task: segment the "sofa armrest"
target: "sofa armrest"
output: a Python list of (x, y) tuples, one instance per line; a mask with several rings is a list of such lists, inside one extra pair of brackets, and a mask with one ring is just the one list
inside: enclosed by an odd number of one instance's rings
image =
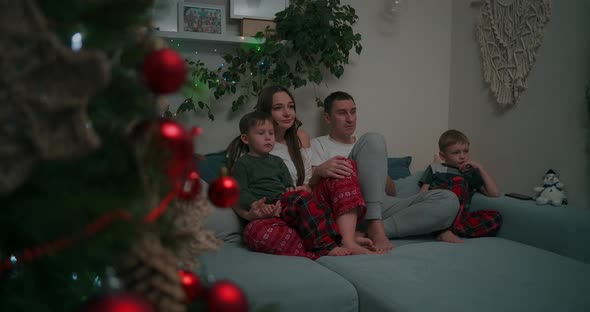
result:
[(503, 215), (503, 224), (497, 236), (547, 250), (579, 260), (590, 263), (590, 210), (577, 207), (570, 207), (566, 206), (558, 207), (547, 205), (540, 206), (533, 201), (526, 201), (502, 196), (498, 198), (492, 198), (477, 194), (472, 199), (471, 210), (497, 210)]

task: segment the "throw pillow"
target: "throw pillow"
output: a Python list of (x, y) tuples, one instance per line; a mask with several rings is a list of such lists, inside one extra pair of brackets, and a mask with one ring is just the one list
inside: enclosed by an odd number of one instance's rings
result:
[(205, 159), (197, 162), (199, 173), (203, 180), (210, 184), (213, 181), (219, 177), (221, 168), (227, 164), (226, 153), (225, 151), (221, 151), (216, 153), (210, 153), (205, 155)]
[(409, 169), (412, 159), (411, 155), (406, 157), (396, 158), (388, 158), (388, 175), (394, 180), (407, 177), (411, 175), (410, 169)]

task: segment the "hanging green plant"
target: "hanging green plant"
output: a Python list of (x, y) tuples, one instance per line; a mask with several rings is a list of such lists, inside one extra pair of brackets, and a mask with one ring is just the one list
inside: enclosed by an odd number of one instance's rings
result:
[[(351, 5), (341, 5), (340, 0), (294, 0), (288, 8), (276, 14), (276, 29), (267, 28), (264, 33), (259, 31), (254, 37), (260, 40), (261, 44), (247, 44), (223, 56), (224, 64), (213, 70), (209, 70), (202, 61), (187, 61), (189, 66), (189, 77), (185, 90), (187, 97), (176, 110), (177, 115), (189, 111), (205, 110), (212, 121), (214, 116), (211, 110), (211, 105), (227, 95), (237, 95), (231, 106), (233, 112), (250, 101), (252, 97), (256, 97), (262, 88), (269, 84), (278, 84), (288, 88), (297, 88), (305, 86), (309, 83), (319, 84), (323, 81), (325, 69), (338, 79), (344, 72), (344, 66), (348, 64), (349, 54), (353, 48), (357, 55), (361, 53), (362, 47), (360, 43), (361, 35), (354, 32), (352, 26), (359, 19)], [(316, 97), (317, 106), (322, 106), (322, 101)], [(169, 110), (167, 114), (173, 115)]]

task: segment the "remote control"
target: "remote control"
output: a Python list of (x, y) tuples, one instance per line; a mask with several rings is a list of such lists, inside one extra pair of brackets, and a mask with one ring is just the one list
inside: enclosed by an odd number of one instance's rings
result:
[(505, 196), (514, 198), (524, 200), (533, 200), (534, 198), (530, 196), (518, 193), (507, 193), (509, 194), (505, 194)]

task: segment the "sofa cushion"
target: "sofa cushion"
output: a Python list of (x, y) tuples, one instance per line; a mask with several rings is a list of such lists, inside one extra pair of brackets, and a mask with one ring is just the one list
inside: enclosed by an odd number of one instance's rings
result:
[(499, 211), (503, 217), (503, 224), (497, 236), (508, 239), (551, 251), (579, 260), (590, 263), (590, 210), (586, 207), (575, 207), (559, 208), (548, 205), (538, 205), (533, 201), (520, 200), (504, 196), (496, 198), (487, 197), (481, 194), (475, 194), (472, 201), (470, 210), (486, 210), (490, 209)]
[(322, 257), (317, 261), (346, 278), (356, 287), (360, 301), (359, 310), (364, 311), (481, 311), (590, 311), (590, 297), (588, 293), (590, 278), (590, 265), (582, 262), (540, 249), (519, 243), (499, 238), (468, 239), (462, 244), (452, 244), (436, 242), (403, 245), (384, 255), (373, 255), (342, 257)]
[(405, 156), (407, 157), (393, 158), (388, 158), (388, 174), (393, 180), (398, 179), (410, 176), (411, 173), (409, 168), (412, 160), (412, 156)]
[(252, 252), (238, 244), (226, 243), (216, 252), (209, 252), (201, 254), (200, 259), (201, 263), (200, 276), (211, 277), (217, 280), (228, 279), (234, 282), (244, 290), (252, 304), (256, 306), (271, 304), (279, 304), (277, 311), (286, 312), (340, 311), (345, 312), (351, 312), (358, 311), (358, 299), (356, 291), (352, 284), (336, 273), (309, 259), (303, 257), (281, 256)]

